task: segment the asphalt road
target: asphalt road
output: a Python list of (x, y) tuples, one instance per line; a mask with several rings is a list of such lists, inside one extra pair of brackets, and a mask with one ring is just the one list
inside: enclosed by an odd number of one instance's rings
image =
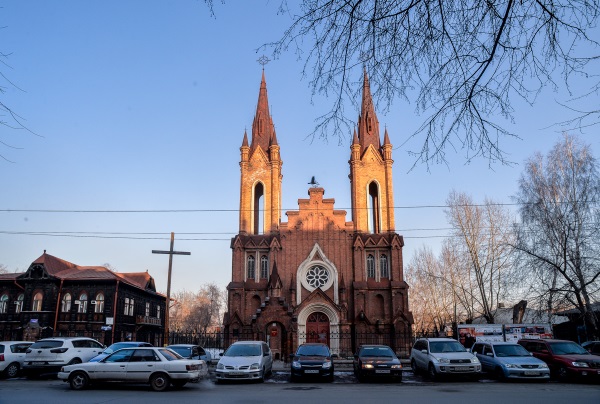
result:
[(316, 382), (288, 383), (289, 372), (277, 371), (264, 383), (228, 383), (216, 385), (211, 378), (195, 384), (188, 384), (184, 388), (161, 393), (153, 392), (147, 385), (131, 385), (111, 384), (96, 386), (86, 391), (71, 391), (67, 383), (55, 379), (39, 380), (16, 379), (0, 380), (0, 403), (13, 404), (28, 403), (58, 404), (105, 403), (115, 404), (190, 403), (304, 403), (382, 403), (393, 402), (461, 404), (470, 403), (528, 403), (567, 403), (571, 404), (600, 403), (600, 384), (588, 384), (517, 382), (504, 383), (484, 378), (477, 382), (458, 380), (431, 382), (406, 371), (402, 383), (358, 383), (350, 371), (337, 372), (334, 383)]

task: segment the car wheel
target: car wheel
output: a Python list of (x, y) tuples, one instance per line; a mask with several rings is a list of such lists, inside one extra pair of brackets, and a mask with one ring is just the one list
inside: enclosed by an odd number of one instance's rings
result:
[(156, 391), (165, 391), (168, 387), (170, 383), (170, 379), (169, 378), (166, 374), (162, 373), (158, 373), (153, 375), (152, 375), (150, 379), (150, 384), (153, 390)]
[(333, 371), (329, 377), (328, 375), (327, 381), (329, 382), (333, 382), (334, 380), (334, 376)]
[(258, 381), (259, 383), (263, 383), (265, 379), (265, 372), (266, 372), (264, 367), (263, 367), (259, 378)]
[(4, 375), (8, 378), (13, 378), (17, 376), (19, 372), (20, 368), (19, 364), (15, 362), (13, 362), (6, 367), (4, 371)]
[(297, 382), (298, 379), (297, 378), (294, 374), (291, 374), (290, 377), (290, 382), (292, 383)]
[(89, 385), (89, 378), (84, 372), (78, 371), (69, 376), (69, 382), (71, 389), (76, 390), (82, 390), (88, 387)]
[(438, 375), (433, 364), (430, 364), (428, 368), (428, 375), (431, 380), (434, 381), (438, 378)]
[(187, 381), (185, 380), (175, 380), (177, 381), (172, 381), (171, 384), (176, 388), (180, 388), (184, 387), (187, 383)]
[(497, 380), (502, 381), (505, 379), (505, 375), (503, 371), (500, 367), (499, 367), (495, 369), (495, 375), (497, 379)]
[(81, 359), (77, 358), (73, 358), (67, 365), (79, 364), (82, 363)]
[(417, 365), (416, 366), (416, 361), (413, 359), (411, 362), (411, 367), (413, 374), (417, 375), (419, 371)]
[(561, 367), (558, 368), (557, 373), (557, 378), (562, 381), (565, 381), (568, 377), (567, 369), (566, 368), (561, 366)]

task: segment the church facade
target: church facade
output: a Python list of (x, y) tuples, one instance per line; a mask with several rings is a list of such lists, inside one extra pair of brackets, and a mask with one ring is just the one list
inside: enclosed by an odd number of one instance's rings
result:
[(276, 357), (286, 358), (302, 342), (326, 342), (334, 353), (342, 356), (351, 355), (361, 343), (387, 343), (400, 354), (409, 350), (412, 317), (408, 304), (408, 287), (403, 278), (403, 237), (395, 232), (393, 180), (392, 175), (392, 146), (386, 129), (382, 141), (366, 72), (364, 76), (361, 112), (350, 148), (349, 171), (351, 194), (351, 220), (347, 222), (347, 211), (335, 209), (335, 199), (324, 198), (325, 190), (314, 183), (308, 190), (308, 198), (298, 199), (298, 210), (286, 211), (287, 221), (281, 219), (282, 159), (273, 121), (270, 115), (265, 76), (263, 71), (256, 112), (252, 126), (251, 139), (244, 133), (241, 149), (240, 174), (239, 233), (231, 240), (232, 258), (232, 279), (228, 286), (228, 310), (224, 319), (225, 339), (230, 343), (239, 339), (258, 339), (268, 341)]

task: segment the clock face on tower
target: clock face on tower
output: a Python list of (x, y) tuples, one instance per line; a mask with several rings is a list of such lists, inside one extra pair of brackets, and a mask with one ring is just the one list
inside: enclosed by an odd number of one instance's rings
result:
[(313, 288), (321, 288), (328, 283), (330, 276), (329, 272), (326, 268), (316, 265), (308, 269), (306, 273), (306, 282)]

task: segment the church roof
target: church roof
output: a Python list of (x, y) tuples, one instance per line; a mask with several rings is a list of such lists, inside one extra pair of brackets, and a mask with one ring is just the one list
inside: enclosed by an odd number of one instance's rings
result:
[(363, 75), (363, 89), (361, 111), (358, 121), (358, 136), (361, 147), (361, 155), (372, 144), (378, 152), (381, 147), (379, 132), (379, 123), (376, 115), (371, 92), (368, 75), (365, 68)]
[(259, 147), (266, 152), (267, 152), (274, 136), (274, 129), (272, 120), (269, 111), (269, 107), (265, 75), (263, 70), (258, 99), (255, 117), (252, 126), (251, 150), (254, 150)]

